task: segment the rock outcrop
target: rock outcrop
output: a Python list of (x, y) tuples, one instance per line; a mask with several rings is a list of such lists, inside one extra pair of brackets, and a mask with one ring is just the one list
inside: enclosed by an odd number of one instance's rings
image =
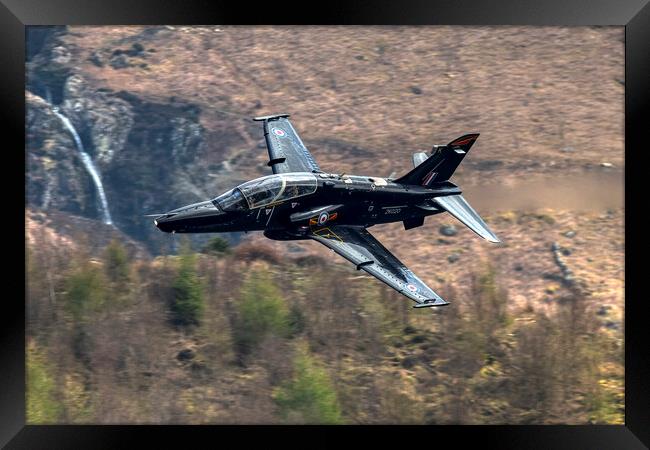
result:
[(199, 157), (204, 149), (204, 128), (200, 121), (201, 110), (197, 105), (170, 97), (156, 97), (144, 99), (125, 90), (119, 91), (98, 87), (92, 77), (79, 73), (71, 55), (76, 50), (67, 47), (59, 39), (66, 31), (58, 28), (56, 32), (42, 38), (42, 47), (33, 56), (28, 64), (29, 78), (27, 94), (27, 201), (29, 206), (49, 210), (58, 210), (95, 219), (100, 219), (95, 189), (81, 162), (72, 137), (52, 111), (55, 107), (70, 120), (100, 174), (115, 225), (130, 236), (147, 243), (152, 249), (159, 248), (163, 238), (143, 215), (163, 211), (217, 194), (202, 184), (211, 180)]

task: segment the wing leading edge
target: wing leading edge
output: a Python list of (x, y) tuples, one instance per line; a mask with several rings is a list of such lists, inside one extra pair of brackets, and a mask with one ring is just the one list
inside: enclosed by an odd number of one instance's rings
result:
[(364, 270), (402, 294), (416, 302), (415, 308), (423, 307), (440, 306), (448, 304), (391, 253), (363, 227), (341, 226), (331, 226), (312, 231), (311, 238), (323, 244), (356, 265), (357, 270)]
[(268, 164), (272, 169), (273, 173), (304, 172), (320, 172), (320, 168), (304, 144), (288, 119), (289, 114), (257, 117), (252, 120), (259, 121), (263, 121), (264, 130), (264, 134), (270, 159)]

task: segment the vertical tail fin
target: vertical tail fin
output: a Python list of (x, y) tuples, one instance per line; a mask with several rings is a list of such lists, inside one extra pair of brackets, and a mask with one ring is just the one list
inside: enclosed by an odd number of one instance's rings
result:
[(405, 175), (395, 180), (396, 183), (428, 186), (438, 182), (447, 181), (452, 175), (471, 147), (479, 136), (478, 133), (464, 135), (444, 146), (434, 146), (431, 156), (427, 159), (419, 163), (415, 168)]

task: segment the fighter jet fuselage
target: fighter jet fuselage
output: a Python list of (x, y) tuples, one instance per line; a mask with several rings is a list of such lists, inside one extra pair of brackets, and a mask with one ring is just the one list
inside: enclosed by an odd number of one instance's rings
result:
[[(182, 233), (204, 233), (264, 231), (266, 236), (272, 239), (285, 240), (307, 238), (306, 233), (315, 227), (322, 227), (335, 224), (369, 227), (376, 224), (404, 222), (407, 229), (421, 225), (424, 217), (444, 212), (429, 201), (436, 197), (461, 194), (460, 189), (448, 180), (433, 188), (425, 188), (421, 186), (398, 184), (387, 178), (325, 173), (294, 173), (300, 177), (314, 180), (315, 189), (313, 193), (297, 196), (286, 191), (290, 186), (281, 193), (272, 192), (267, 203), (252, 208), (245, 204), (246, 198), (237, 191), (230, 191), (224, 196), (176, 209), (156, 219), (156, 224), (160, 231)], [(281, 187), (285, 173), (253, 180), (261, 184), (273, 185), (275, 181)], [(228, 197), (239, 196), (241, 204), (228, 204)], [(280, 198), (273, 200), (272, 195)]]

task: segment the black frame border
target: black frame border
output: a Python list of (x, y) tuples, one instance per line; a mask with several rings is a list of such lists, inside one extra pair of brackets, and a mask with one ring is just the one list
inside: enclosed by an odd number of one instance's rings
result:
[[(24, 148), (25, 27), (31, 25), (229, 24), (480, 25), (616, 25), (625, 27), (625, 235), (626, 302), (625, 339), (625, 426), (467, 426), (304, 427), (187, 426), (39, 426), (25, 424), (25, 303), (25, 286), (10, 281), (21, 279), (19, 275), (5, 278), (4, 310), (0, 314), (0, 445), (16, 448), (111, 448), (127, 446), (136, 440), (153, 438), (168, 445), (209, 440), (217, 446), (225, 437), (236, 437), (241, 445), (252, 437), (263, 439), (290, 439), (312, 446), (329, 446), (361, 432), (389, 444), (403, 444), (419, 437), (436, 444), (441, 437), (452, 438), (458, 445), (479, 439), (483, 447), (515, 448), (646, 448), (650, 443), (649, 382), (650, 374), (647, 355), (647, 327), (644, 322), (641, 291), (643, 249), (648, 249), (648, 239), (639, 231), (643, 210), (633, 208), (641, 200), (640, 181), (643, 169), (639, 154), (644, 149), (650, 94), (650, 5), (647, 0), (548, 0), (542, 3), (534, 0), (503, 0), (495, 4), (473, 0), (443, 0), (435, 3), (422, 0), (343, 3), (339, 0), (324, 4), (291, 2), (261, 5), (257, 8), (231, 2), (195, 0), (178, 1), (170, 0), (0, 0), (0, 46), (5, 64), (0, 76), (0, 117), (15, 145), (7, 146), (5, 157), (13, 158), (8, 167), (25, 166), (25, 154), (21, 158), (16, 146)], [(24, 234), (25, 180), (16, 168), (5, 173), (17, 177), (16, 183), (23, 186), (22, 199), (12, 190), (11, 202), (3, 208), (12, 220), (4, 222), (5, 236)], [(25, 254), (25, 246), (17, 245), (17, 253)], [(17, 295), (9, 295), (8, 287), (16, 287)], [(22, 270), (15, 264), (13, 270)]]

